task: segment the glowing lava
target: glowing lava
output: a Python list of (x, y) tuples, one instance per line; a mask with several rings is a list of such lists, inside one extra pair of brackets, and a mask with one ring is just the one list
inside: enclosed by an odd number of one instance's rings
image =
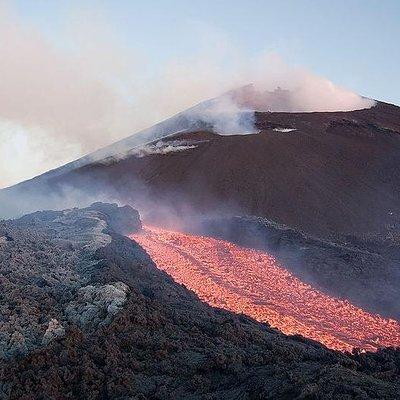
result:
[(333, 349), (350, 351), (355, 347), (372, 351), (388, 346), (400, 346), (400, 326), (397, 321), (369, 313), (351, 304), (347, 301), (331, 297), (311, 287), (294, 276), (285, 269), (271, 256), (263, 252), (240, 247), (229, 242), (208, 237), (192, 235), (145, 226), (142, 233), (130, 236), (146, 250), (160, 269), (166, 271), (174, 280), (192, 290), (204, 301), (213, 306), (222, 308), (238, 313), (243, 313), (261, 322), (265, 322), (287, 334), (299, 334), (318, 341)]

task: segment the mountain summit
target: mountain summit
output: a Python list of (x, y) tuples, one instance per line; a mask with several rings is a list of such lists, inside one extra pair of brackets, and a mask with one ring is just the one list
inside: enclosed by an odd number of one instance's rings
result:
[[(250, 85), (228, 95), (202, 103), (167, 120), (67, 165), (0, 192), (3, 216), (47, 208), (60, 208), (101, 198), (133, 202), (143, 214), (163, 209), (181, 216), (192, 213), (203, 214), (219, 212), (230, 215), (252, 215), (266, 218), (316, 236), (329, 239), (351, 235), (361, 237), (367, 232), (372, 235), (393, 235), (400, 217), (400, 203), (398, 199), (400, 151), (400, 107), (380, 102), (371, 108), (345, 112), (315, 112), (311, 113), (250, 111), (248, 98), (255, 89)], [(285, 91), (277, 90), (274, 96), (276, 103), (288, 97)], [(259, 98), (252, 96), (253, 101), (258, 104)]]

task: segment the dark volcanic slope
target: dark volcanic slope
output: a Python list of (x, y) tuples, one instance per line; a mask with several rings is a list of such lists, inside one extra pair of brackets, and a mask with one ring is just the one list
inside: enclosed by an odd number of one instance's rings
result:
[[(306, 232), (315, 236), (333, 237), (351, 234), (359, 236), (374, 233), (385, 233), (400, 221), (400, 202), (398, 190), (400, 186), (400, 108), (379, 103), (375, 109), (346, 113), (284, 114), (278, 113), (257, 115), (258, 123), (261, 133), (256, 135), (230, 136), (208, 136), (209, 142), (201, 144), (195, 149), (166, 155), (154, 155), (141, 158), (134, 157), (106, 166), (95, 165), (82, 170), (83, 174), (105, 180), (126, 197), (135, 190), (127, 175), (136, 176), (146, 184), (151, 198), (162, 198), (172, 209), (181, 210), (190, 205), (192, 209), (208, 211), (217, 209), (241, 214), (261, 216)], [(296, 128), (293, 132), (283, 133), (272, 130), (276, 127)]]
[(119, 209), (114, 206), (99, 204), (87, 209), (37, 213), (18, 220), (1, 223), (1, 254), (2, 310), (1, 335), (11, 335), (12, 339), (1, 343), (3, 349), (10, 345), (12, 349), (0, 363), (0, 398), (21, 399), (293, 399), (397, 399), (399, 394), (400, 360), (398, 351), (387, 349), (374, 354), (343, 354), (328, 350), (316, 343), (297, 337), (289, 337), (245, 317), (209, 307), (199, 301), (194, 295), (159, 271), (139, 246), (115, 231), (138, 230), (137, 214), (131, 208)]
[[(303, 279), (334, 295), (344, 297), (358, 305), (390, 317), (399, 318), (400, 207), (399, 195), (400, 179), (400, 108), (379, 102), (374, 108), (349, 112), (323, 113), (256, 113), (259, 134), (228, 136), (221, 136), (205, 131), (179, 133), (163, 141), (173, 147), (184, 144), (189, 145), (184, 151), (168, 152), (156, 143), (143, 153), (134, 152), (126, 157), (110, 158), (80, 168), (49, 180), (40, 192), (61, 193), (58, 198), (65, 199), (64, 191), (66, 187), (88, 192), (96, 197), (109, 196), (138, 206), (142, 213), (149, 210), (158, 223), (164, 216), (166, 224), (175, 216), (192, 218), (193, 214), (218, 215), (251, 215), (265, 218), (310, 236), (341, 243), (339, 247), (321, 242), (314, 246), (314, 239), (307, 240), (306, 249), (302, 240), (297, 239), (290, 250), (278, 244), (275, 254), (290, 269)], [(41, 183), (40, 179), (18, 187), (23, 193), (38, 190), (31, 183)], [(271, 236), (267, 229), (265, 236), (268, 241)]]
[(138, 213), (130, 207), (119, 208), (115, 205), (96, 203), (89, 208), (60, 211), (44, 211), (31, 214), (14, 221), (0, 222), (0, 310), (1, 314), (0, 327), (0, 360), (22, 356), (64, 334), (66, 326), (71, 323), (90, 329), (111, 319), (125, 302), (127, 286), (120, 282), (112, 282), (108, 285), (92, 285), (98, 283), (94, 277), (101, 267), (95, 256), (96, 251), (111, 243), (111, 231), (125, 233), (139, 230), (141, 226)]
[[(207, 213), (220, 210), (225, 213), (261, 216), (316, 236), (330, 239), (350, 235), (361, 237), (372, 235), (397, 235), (400, 218), (400, 204), (398, 190), (400, 183), (400, 107), (379, 102), (374, 108), (349, 112), (321, 113), (256, 113), (257, 125), (262, 133), (249, 135), (221, 136), (205, 132), (178, 134), (165, 140), (176, 144), (176, 140), (200, 141), (196, 147), (177, 152), (160, 153), (140, 156), (135, 153), (123, 158), (88, 165), (49, 180), (52, 192), (66, 185), (98, 195), (111, 192), (115, 197), (127, 201), (135, 199), (139, 208), (146, 208), (150, 200), (177, 213), (193, 211)], [(40, 179), (15, 187), (23, 192), (35, 190), (33, 184), (45, 181)], [(281, 129), (296, 129), (282, 133)]]
[[(221, 136), (210, 131), (198, 130), (202, 125), (178, 116), (139, 135), (141, 141), (150, 132), (158, 137), (179, 130), (182, 125), (185, 130), (131, 151), (84, 165), (79, 162), (0, 192), (1, 215), (13, 212), (13, 208), (24, 209), (60, 208), (99, 199), (110, 199), (135, 205), (143, 215), (153, 217), (153, 221), (166, 224), (177, 218), (191, 223), (195, 216), (218, 217), (242, 216), (261, 217), (268, 223), (277, 223), (298, 233), (290, 250), (279, 244), (286, 236), (272, 239), (277, 242), (275, 254), (286, 266), (302, 278), (337, 296), (343, 296), (358, 305), (390, 317), (399, 318), (400, 258), (400, 107), (378, 102), (374, 108), (349, 112), (317, 113), (256, 113), (256, 124), (261, 133), (248, 135)], [(123, 146), (133, 147), (137, 142), (134, 135), (124, 141)], [(262, 243), (271, 239), (270, 229), (263, 230)], [(119, 144), (104, 151), (114, 153), (122, 148)], [(249, 245), (253, 245), (247, 238), (242, 241)], [(337, 243), (333, 247), (326, 241)], [(271, 244), (264, 245), (270, 251)]]

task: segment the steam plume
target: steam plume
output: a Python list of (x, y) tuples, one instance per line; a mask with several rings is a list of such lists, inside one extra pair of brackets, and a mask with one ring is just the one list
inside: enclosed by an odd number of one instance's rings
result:
[[(72, 48), (58, 47), (36, 28), (28, 25), (3, 3), (0, 7), (0, 52), (2, 59), (0, 66), (0, 142), (0, 156), (3, 162), (0, 173), (0, 188), (12, 184), (58, 166), (120, 139), (207, 99), (254, 81), (254, 88), (213, 104), (213, 108), (203, 110), (203, 119), (210, 120), (221, 133), (235, 133), (244, 126), (238, 123), (238, 111), (258, 109), (276, 111), (321, 111), (350, 110), (372, 106), (373, 102), (344, 89), (339, 88), (326, 79), (318, 77), (303, 69), (290, 67), (275, 55), (262, 55), (250, 60), (237, 61), (238, 57), (232, 54), (230, 45), (225, 46), (218, 42), (218, 58), (214, 49), (200, 52), (197, 57), (184, 60), (172, 61), (160, 69), (157, 76), (144, 79), (146, 66), (134, 49), (121, 46), (115, 34), (116, 29), (108, 26), (106, 21), (77, 18), (67, 38), (74, 43)], [(278, 86), (291, 92), (280, 98), (274, 91)], [(245, 125), (251, 126), (251, 114)]]

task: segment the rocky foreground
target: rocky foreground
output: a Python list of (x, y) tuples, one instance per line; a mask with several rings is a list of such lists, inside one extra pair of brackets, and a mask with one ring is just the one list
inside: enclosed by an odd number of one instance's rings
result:
[(290, 337), (246, 317), (210, 307), (199, 301), (195, 295), (160, 271), (140, 246), (123, 235), (141, 229), (138, 213), (133, 208), (97, 203), (88, 208), (34, 213), (13, 221), (0, 221), (0, 276), (1, 294), (0, 347), (1, 369), (0, 399), (311, 399), (400, 399), (400, 351), (388, 348), (375, 353), (346, 354), (329, 350), (319, 344), (300, 337)]

